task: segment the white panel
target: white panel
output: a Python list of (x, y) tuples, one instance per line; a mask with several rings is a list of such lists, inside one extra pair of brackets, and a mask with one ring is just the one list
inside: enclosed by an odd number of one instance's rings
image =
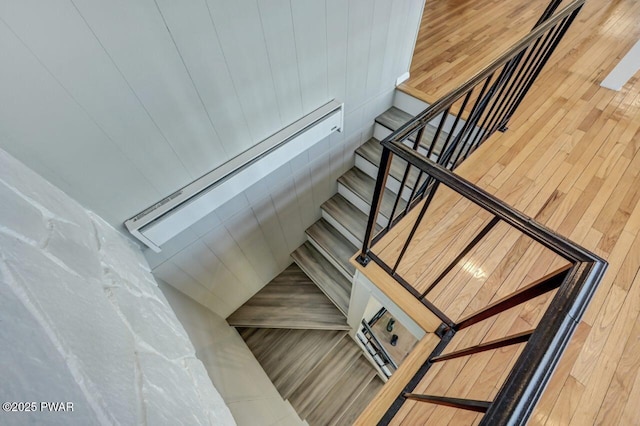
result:
[(300, 213), (302, 225), (305, 229), (308, 227), (320, 217), (320, 212), (317, 206), (314, 202), (312, 188), (312, 179), (308, 168), (305, 168), (298, 171), (294, 176), (295, 188), (298, 206)]
[(419, 326), (400, 308), (376, 286), (361, 272), (357, 271), (353, 281), (352, 296), (356, 296), (358, 302), (355, 304), (356, 308), (353, 313), (349, 311), (349, 324), (353, 326), (363, 318), (365, 306), (363, 300), (368, 304), (368, 299), (367, 295), (375, 298), (377, 302), (383, 306), (416, 338), (420, 339), (425, 336), (425, 331)]
[(203, 237), (201, 240), (218, 258), (225, 266), (236, 278), (242, 287), (233, 291), (250, 291), (250, 289), (257, 289), (262, 282), (258, 275), (246, 258), (241, 249), (224, 225), (216, 228)]
[(317, 108), (329, 100), (327, 90), (327, 43), (326, 12), (325, 3), (321, 1), (291, 1), (296, 44), (300, 75), (302, 92), (303, 110), (307, 113)]
[(222, 300), (226, 302), (224, 288), (231, 289), (235, 287), (238, 281), (235, 278), (208, 247), (199, 240), (184, 250), (177, 254), (172, 260), (179, 268), (185, 271), (202, 286), (211, 292), (219, 295)]
[(393, 106), (406, 112), (414, 116), (425, 110), (429, 105), (429, 104), (412, 96), (398, 90), (394, 92)]
[(228, 65), (252, 134), (253, 142), (259, 142), (287, 124), (282, 122), (278, 108), (278, 104), (262, 31), (257, 3), (255, 0), (208, 0), (209, 9)]
[(296, 198), (295, 187), (292, 179), (290, 183), (279, 188), (271, 188), (271, 195), (277, 214), (278, 219), (283, 231), (290, 252), (294, 251), (304, 240), (304, 232), (305, 228), (303, 227), (301, 217)]
[(384, 62), (384, 59), (387, 53), (387, 38), (389, 27), (389, 18), (391, 14), (392, 3), (387, 0), (375, 0), (373, 16), (373, 21), (371, 29), (371, 39), (369, 51), (369, 55), (366, 91), (369, 98), (378, 94), (382, 89), (381, 81)]
[(270, 248), (279, 270), (282, 270), (291, 263), (290, 252), (281, 226), (278, 220), (276, 211), (272, 201), (267, 192), (267, 197), (256, 201), (252, 206), (252, 210), (257, 220), (264, 235), (266, 241)]
[(97, 0), (73, 0), (79, 11), (144, 105), (168, 139), (192, 177), (197, 177), (209, 171), (229, 158), (223, 149), (173, 41), (153, 0), (136, 1), (116, 0), (106, 2)]
[(258, 2), (262, 25), (279, 107), (283, 124), (288, 124), (303, 116), (301, 88), (300, 84), (292, 17), (290, 0), (268, 0)]
[(397, 47), (404, 44), (406, 31), (405, 27), (409, 10), (409, 4), (407, 0), (393, 1), (391, 12), (389, 18), (389, 26), (386, 45), (395, 47), (391, 49), (387, 49), (385, 56), (383, 67), (382, 80), (383, 85), (389, 84), (391, 81), (395, 81), (402, 73), (409, 70), (409, 68), (405, 68), (405, 64), (401, 62), (402, 49)]
[(148, 248), (144, 248), (143, 252), (151, 268), (154, 269), (159, 265), (166, 261), (179, 252), (195, 242), (201, 236), (211, 231), (215, 225), (205, 230), (202, 234), (197, 234), (191, 229), (186, 230), (165, 244), (161, 252), (156, 252)]
[(0, 68), (0, 97), (4, 100), (0, 104), (0, 124), (3, 148), (29, 165), (45, 164), (55, 174), (47, 175), (45, 170), (37, 170), (55, 185), (74, 188), (70, 195), (86, 207), (101, 211), (105, 200), (117, 199), (123, 189), (140, 195), (133, 206), (129, 197), (117, 207), (135, 210), (138, 203), (147, 204), (157, 197), (157, 193), (149, 182), (108, 138), (86, 113), (46, 70), (4, 24), (0, 23), (0, 48), (3, 58)]
[(409, 0), (409, 8), (403, 34), (404, 38), (401, 42), (402, 50), (402, 55), (399, 60), (399, 63), (402, 67), (402, 72), (397, 73), (399, 75), (406, 71), (409, 71), (413, 53), (417, 37), (425, 3), (425, 0)]
[(626, 54), (618, 64), (613, 69), (607, 77), (602, 81), (601, 86), (607, 88), (618, 91), (628, 82), (630, 78), (640, 70), (640, 39)]
[(157, 278), (166, 282), (199, 303), (217, 313), (225, 310), (226, 303), (210, 292), (190, 276), (172, 262), (166, 262), (153, 270), (153, 273)]
[[(342, 110), (339, 109), (285, 143), (272, 150), (235, 173), (218, 177), (220, 181), (212, 180), (213, 186), (209, 187), (197, 181), (192, 184), (206, 189), (199, 193), (184, 189), (178, 193), (179, 197), (172, 198), (170, 202), (160, 204), (159, 208), (144, 216), (139, 215), (127, 221), (127, 226), (136, 237), (155, 250), (161, 245), (217, 208), (231, 200), (234, 196), (259, 180), (264, 178), (281, 164), (302, 153), (340, 127), (342, 120)], [(154, 213), (161, 209), (168, 212)], [(148, 222), (153, 218), (158, 218), (154, 221)], [(150, 214), (157, 214), (152, 218)]]
[(246, 262), (253, 267), (260, 279), (256, 286), (252, 287), (254, 292), (258, 291), (263, 285), (275, 277), (280, 271), (276, 261), (265, 239), (261, 229), (251, 209), (245, 209), (226, 222), (225, 226), (242, 251)]
[(346, 98), (347, 54), (348, 16), (348, 3), (343, 0), (326, 0), (327, 16), (326, 31), (327, 35), (328, 75), (328, 90), (330, 97), (342, 100)]
[[(319, 206), (336, 192), (337, 186), (332, 172), (331, 155), (329, 149), (326, 149), (322, 155), (315, 155), (313, 160), (309, 165), (312, 182), (312, 187), (314, 206)], [(329, 144), (327, 144), (327, 148), (331, 148)]]
[(345, 100), (346, 110), (351, 111), (356, 107), (360, 106), (366, 99), (366, 89), (371, 29), (373, 14), (373, 8), (368, 0), (353, 0), (348, 2), (349, 6), (348, 52), (347, 57), (347, 95)]
[(206, 110), (227, 155), (233, 157), (253, 145), (246, 118), (242, 109), (207, 6), (205, 1), (178, 2), (169, 0), (158, 0), (158, 4), (182, 58), (193, 81)]
[(157, 190), (156, 194), (164, 195), (174, 191), (189, 180), (189, 175), (164, 137), (83, 20), (70, 2), (59, 0), (40, 2), (25, 0), (15, 4), (0, 3), (0, 14), (6, 22), (72, 96), (81, 105), (107, 136), (136, 166)]

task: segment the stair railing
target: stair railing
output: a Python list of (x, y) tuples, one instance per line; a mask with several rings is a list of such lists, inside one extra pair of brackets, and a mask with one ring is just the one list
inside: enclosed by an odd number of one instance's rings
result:
[[(607, 267), (604, 260), (573, 242), (566, 239), (449, 170), (398, 142), (384, 141), (381, 169), (388, 169), (392, 156), (400, 158), (428, 175), (433, 181), (415, 224), (419, 224), (438, 188), (446, 187), (489, 214), (484, 226), (459, 253), (425, 291), (420, 291), (403, 278), (370, 249), (367, 255), (428, 309), (443, 321), (438, 331), (442, 341), (388, 409), (380, 424), (388, 424), (407, 400), (415, 400), (485, 413), (480, 425), (525, 424), (540, 396)], [(444, 308), (437, 307), (427, 299), (429, 293), (499, 222), (507, 225), (564, 259), (568, 262), (541, 278), (457, 321), (450, 319)], [(526, 344), (497, 395), (493, 401), (481, 401), (433, 395), (421, 395), (413, 392), (433, 364), (522, 343)], [(443, 351), (456, 333), (487, 319), (493, 318), (505, 311), (555, 291), (552, 299), (536, 327), (523, 333), (511, 335), (443, 355)]]
[[(481, 424), (488, 425), (524, 424), (530, 415), (606, 269), (607, 262), (573, 242), (562, 237), (478, 187), (453, 173), (453, 169), (494, 132), (505, 125), (584, 4), (584, 0), (577, 0), (539, 25), (498, 59), (458, 88), (436, 102), (381, 142), (383, 149), (365, 238), (358, 262), (365, 267), (371, 260), (443, 322), (437, 333), (442, 341), (388, 409), (380, 424), (388, 424), (406, 401), (411, 400), (459, 408), (484, 413)], [(506, 225), (567, 261), (565, 265), (470, 315), (454, 322), (447, 313), (446, 308), (437, 306), (428, 299), (430, 292), (499, 224)], [(444, 187), (481, 209), (484, 224), (479, 231), (429, 285), (416, 287), (399, 273), (399, 267), (436, 194)], [(525, 345), (494, 399), (489, 401), (416, 394), (414, 390), (433, 364), (518, 344)], [(543, 295), (553, 296), (537, 326), (530, 330), (442, 355), (447, 344), (458, 332)], [(376, 253), (375, 244), (404, 217), (411, 222), (405, 225), (395, 238), (405, 238), (397, 255)], [(381, 208), (387, 182), (394, 159), (406, 165), (398, 193), (387, 205), (387, 212)], [(435, 130), (425, 143), (426, 127), (435, 119)], [(379, 235), (373, 235), (376, 222), (384, 226)], [(406, 216), (415, 207), (420, 207), (417, 215)], [(456, 109), (455, 117), (450, 119), (447, 114)]]
[[(584, 4), (584, 0), (576, 0), (552, 17), (539, 24), (527, 35), (483, 69), (457, 88), (445, 95), (387, 137), (384, 142), (403, 143), (420, 154), (451, 170), (467, 158), (497, 130), (505, 131), (509, 121), (529, 90)], [(376, 187), (363, 244), (362, 255), (357, 259), (362, 263), (368, 262), (366, 252), (412, 209), (426, 197), (426, 188), (434, 182), (427, 175), (408, 163), (400, 180), (400, 190), (391, 204), (392, 209), (381, 214), (380, 208), (388, 170), (379, 167)], [(558, 2), (554, 1), (547, 9), (543, 17), (555, 10)], [(376, 222), (384, 226), (378, 234), (374, 235), (374, 226)]]
[(398, 366), (397, 364), (374, 333), (369, 323), (363, 319), (361, 322), (362, 327), (361, 331), (362, 337), (358, 336), (369, 353), (374, 359), (386, 376), (390, 377), (393, 371), (397, 370)]

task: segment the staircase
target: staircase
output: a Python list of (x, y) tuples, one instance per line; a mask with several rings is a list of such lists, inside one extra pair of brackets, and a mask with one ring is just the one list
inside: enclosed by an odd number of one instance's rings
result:
[(359, 415), (383, 384), (370, 364), (363, 356), (360, 347), (343, 331), (278, 329), (260, 328), (239, 328), (240, 333), (284, 399), (288, 400), (301, 418), (306, 420), (310, 425), (348, 425)]
[[(295, 262), (235, 312), (227, 318), (229, 324), (236, 327), (284, 399), (290, 403), (302, 419), (312, 425), (351, 425), (384, 383), (358, 344), (347, 334), (349, 327), (346, 322), (355, 268), (348, 261), (362, 247), (380, 156), (382, 151), (379, 141), (395, 130), (427, 105), (397, 91), (395, 105), (376, 118), (373, 137), (355, 151), (355, 165), (338, 179), (338, 193), (321, 205), (321, 218), (306, 230), (307, 241), (290, 255)], [(391, 168), (391, 178), (387, 180), (388, 200), (394, 200), (402, 182), (405, 164), (401, 159), (394, 159)], [(408, 198), (414, 186), (422, 183), (417, 172), (407, 176), (402, 194)], [(386, 225), (394, 205), (383, 204), (377, 221), (380, 227)], [(439, 140), (431, 150), (431, 156), (437, 156), (439, 147), (447, 134), (442, 131)], [(401, 198), (397, 209), (403, 208), (405, 204)], [(430, 127), (427, 131), (433, 135), (437, 129)], [(420, 147), (427, 154), (430, 147)]]

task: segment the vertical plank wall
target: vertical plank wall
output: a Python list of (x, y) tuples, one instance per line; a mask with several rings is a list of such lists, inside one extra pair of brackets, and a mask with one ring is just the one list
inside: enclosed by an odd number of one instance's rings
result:
[(0, 0), (0, 97), (0, 146), (121, 230), (123, 221), (335, 97), (346, 102), (345, 132), (331, 137), (277, 170), (272, 176), (241, 194), (172, 241), (161, 254), (148, 256), (156, 275), (225, 317), (287, 265), (289, 253), (303, 241), (305, 228), (319, 216), (319, 206), (335, 189), (335, 179), (351, 165), (353, 149), (370, 135), (373, 118), (390, 106), (395, 79), (408, 70), (424, 0), (351, 0), (194, 0), (177, 2), (168, 0), (111, 1), (83, 0), (20, 1)]

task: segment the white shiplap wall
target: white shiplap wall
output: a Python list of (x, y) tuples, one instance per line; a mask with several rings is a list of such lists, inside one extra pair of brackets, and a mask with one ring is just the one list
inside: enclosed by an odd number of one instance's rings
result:
[(352, 163), (353, 149), (370, 134), (373, 117), (390, 106), (394, 80), (408, 70), (424, 0), (135, 0), (47, 0), (0, 0), (0, 97), (0, 146), (121, 230), (123, 221), (333, 98), (346, 102), (345, 132), (320, 143), (167, 244), (161, 255), (149, 256), (158, 276), (225, 316), (277, 274), (289, 261), (288, 255), (304, 239), (304, 229), (319, 216), (319, 205), (335, 191), (335, 179)]

